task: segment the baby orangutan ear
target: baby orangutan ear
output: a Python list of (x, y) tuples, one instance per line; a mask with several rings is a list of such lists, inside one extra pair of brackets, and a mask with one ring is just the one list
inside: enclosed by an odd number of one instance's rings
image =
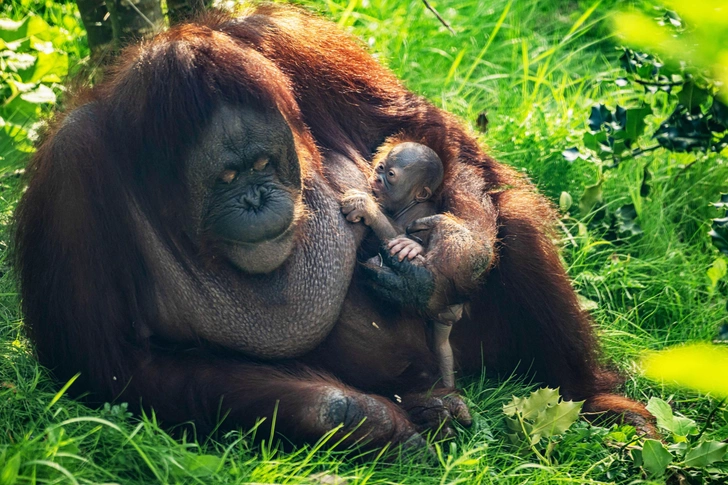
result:
[(415, 197), (415, 200), (419, 203), (423, 202), (427, 200), (432, 196), (432, 192), (430, 188), (425, 186), (419, 191)]

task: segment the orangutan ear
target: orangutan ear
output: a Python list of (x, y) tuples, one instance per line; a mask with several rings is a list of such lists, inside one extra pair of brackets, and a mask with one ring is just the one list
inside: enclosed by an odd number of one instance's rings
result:
[(430, 188), (428, 187), (423, 187), (418, 193), (415, 197), (415, 200), (419, 203), (423, 202), (427, 200), (432, 196), (432, 192)]

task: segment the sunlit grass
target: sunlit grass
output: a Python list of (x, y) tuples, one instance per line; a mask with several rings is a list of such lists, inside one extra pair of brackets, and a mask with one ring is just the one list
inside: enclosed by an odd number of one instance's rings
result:
[[(158, 426), (154, 416), (129, 417), (121, 407), (93, 410), (62, 396), (54, 402), (59, 389), (36, 363), (22, 334), (18, 301), (7, 248), (9, 218), (21, 188), (17, 176), (0, 179), (0, 273), (0, 473), (16, 468), (19, 483), (309, 483), (311, 474), (326, 473), (345, 477), (350, 484), (396, 483), (419, 484), (479, 483), (629, 483), (642, 477), (626, 475), (613, 450), (587, 440), (571, 447), (551, 468), (540, 465), (534, 456), (516, 454), (506, 443), (501, 407), (512, 395), (529, 393), (532, 385), (516, 380), (473, 379), (465, 382), (465, 393), (475, 415), (475, 425), (452, 441), (436, 445), (437, 459), (367, 457), (360, 460), (313, 445), (286, 452), (267, 438), (263, 445), (252, 444), (251, 432), (233, 432), (202, 442), (189, 432), (173, 438)], [(635, 95), (608, 81), (616, 77), (617, 56), (605, 18), (619, 1), (529, 2), (514, 0), (431, 2), (455, 30), (454, 36), (419, 2), (333, 0), (326, 2), (302, 1), (359, 37), (381, 61), (391, 67), (409, 88), (460, 116), (471, 127), (480, 113), (486, 112), (490, 121), (487, 133), (478, 135), (496, 157), (521, 169), (555, 202), (564, 190), (577, 201), (584, 186), (597, 181), (598, 169), (587, 161), (566, 162), (560, 153), (577, 142), (590, 106), (595, 103), (630, 105)], [(681, 412), (702, 422), (716, 403), (697, 394), (675, 394), (640, 377), (635, 364), (645, 349), (655, 350), (681, 342), (711, 339), (726, 318), (725, 283), (713, 288), (705, 273), (716, 257), (705, 235), (711, 210), (707, 204), (728, 188), (728, 167), (724, 159), (708, 162), (689, 156), (656, 152), (611, 170), (605, 183), (605, 201), (611, 208), (634, 202), (645, 235), (634, 240), (605, 242), (598, 231), (588, 231), (578, 213), (564, 214), (563, 255), (577, 291), (590, 302), (606, 357), (627, 374), (627, 393), (642, 400), (654, 395), (672, 399)], [(15, 1), (7, 12), (19, 16), (38, 10), (50, 23), (48, 2)], [(708, 432), (720, 439), (728, 437), (728, 420), (718, 412)], [(653, 173), (652, 191), (646, 199), (638, 197), (644, 163)]]

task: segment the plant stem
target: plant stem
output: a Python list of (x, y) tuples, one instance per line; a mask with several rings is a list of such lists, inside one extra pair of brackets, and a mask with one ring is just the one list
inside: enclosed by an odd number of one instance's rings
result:
[(654, 146), (643, 149), (637, 149), (631, 152), (631, 156), (634, 157), (647, 153), (651, 152), (657, 149), (662, 148), (662, 146), (658, 144)]
[(529, 447), (537, 456), (541, 462), (545, 465), (549, 465), (551, 464), (549, 460), (541, 454), (535, 446), (531, 441), (530, 434), (526, 431), (525, 427), (525, 423), (520, 413), (516, 414), (516, 415), (526, 440), (528, 441)]
[(727, 400), (724, 398), (713, 408), (707, 417), (704, 425), (697, 436), (696, 435), (695, 442), (697, 442), (701, 438), (706, 431), (717, 411), (725, 402)]

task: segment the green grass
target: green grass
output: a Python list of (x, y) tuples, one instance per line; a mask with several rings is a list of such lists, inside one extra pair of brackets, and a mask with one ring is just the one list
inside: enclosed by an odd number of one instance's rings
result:
[[(7, 249), (10, 218), (22, 187), (18, 176), (6, 175), (0, 181), (0, 355), (0, 474), (19, 466), (19, 483), (311, 483), (311, 474), (325, 472), (347, 477), (351, 484), (397, 483), (418, 484), (480, 483), (629, 483), (642, 478), (586, 427), (567, 436), (553, 466), (541, 466), (534, 455), (520, 455), (507, 445), (501, 407), (513, 394), (524, 395), (532, 386), (512, 379), (505, 382), (478, 380), (466, 383), (465, 393), (476, 415), (476, 425), (453, 440), (437, 445), (438, 462), (370, 457), (359, 460), (312, 445), (285, 453), (267, 438), (262, 445), (253, 444), (252, 432), (231, 432), (212, 441), (199, 442), (189, 433), (175, 440), (158, 427), (153, 416), (130, 416), (120, 407), (96, 410), (57, 395), (58, 388), (34, 360), (23, 334), (18, 301)], [(555, 1), (550, 2), (451, 0), (432, 2), (458, 33), (453, 37), (419, 1), (397, 2), (382, 0), (330, 2), (303, 2), (361, 38), (411, 88), (474, 126), (478, 114), (486, 110), (491, 123), (482, 140), (499, 159), (521, 169), (555, 202), (564, 190), (577, 201), (584, 186), (596, 182), (599, 170), (588, 161), (565, 162), (560, 151), (579, 142), (590, 105), (598, 103), (630, 105), (635, 95), (605, 80), (616, 78), (617, 55), (604, 19), (620, 2)], [(703, 424), (707, 415), (718, 403), (706, 397), (661, 388), (638, 377), (635, 362), (642, 351), (688, 341), (713, 339), (720, 324), (727, 321), (725, 281), (713, 289), (705, 273), (717, 256), (706, 235), (711, 210), (707, 204), (728, 189), (728, 165), (724, 156), (705, 158), (656, 152), (606, 173), (605, 204), (612, 208), (634, 202), (645, 235), (634, 240), (608, 242), (575, 214), (564, 214), (563, 255), (577, 291), (591, 302), (606, 356), (628, 375), (627, 394), (645, 400), (651, 396), (671, 397), (676, 409)], [(54, 3), (24, 0), (0, 7), (0, 12), (17, 19), (35, 11), (53, 24)], [(719, 440), (728, 437), (728, 414), (723, 406), (706, 431)], [(642, 169), (647, 162), (653, 173), (652, 191), (646, 199), (639, 196)], [(87, 52), (81, 38), (68, 48), (74, 64)]]

